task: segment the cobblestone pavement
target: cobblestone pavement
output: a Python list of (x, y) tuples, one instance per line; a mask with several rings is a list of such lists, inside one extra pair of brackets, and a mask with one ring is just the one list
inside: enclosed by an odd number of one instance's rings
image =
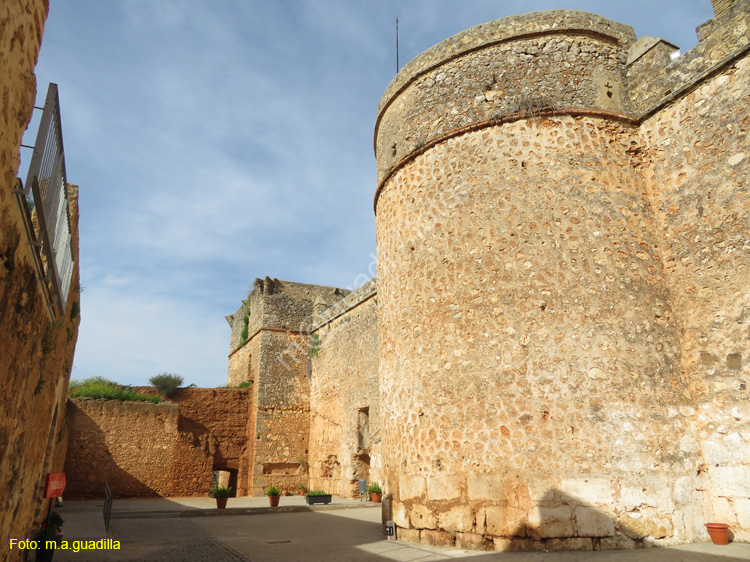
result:
[[(490, 562), (735, 562), (750, 560), (750, 544), (735, 543), (722, 547), (704, 543), (671, 548), (630, 551), (543, 553), (485, 553), (439, 548), (385, 540), (381, 532), (380, 509), (373, 506), (340, 505), (347, 509), (269, 513), (259, 510), (252, 516), (229, 510), (219, 516), (187, 516), (181, 511), (185, 504), (134, 504), (116, 506), (109, 533), (104, 530), (100, 503), (92, 502), (87, 506), (80, 503), (62, 511), (65, 520), (66, 540), (75, 540), (111, 538), (120, 541), (120, 550), (58, 551), (54, 557), (55, 562), (157, 561), (162, 562), (182, 561), (199, 562), (209, 561), (288, 562), (301, 561), (320, 562), (425, 562), (459, 559), (463, 561)], [(217, 510), (204, 508), (204, 515), (217, 514)]]

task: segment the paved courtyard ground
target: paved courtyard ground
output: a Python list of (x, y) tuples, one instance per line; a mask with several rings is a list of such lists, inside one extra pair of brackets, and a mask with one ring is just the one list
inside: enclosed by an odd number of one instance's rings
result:
[(61, 511), (67, 541), (109, 539), (120, 540), (120, 550), (57, 551), (54, 562), (135, 561), (183, 562), (225, 561), (280, 562), (308, 561), (315, 562), (424, 562), (456, 559), (481, 562), (729, 562), (750, 560), (750, 544), (735, 543), (722, 547), (704, 543), (672, 548), (630, 551), (545, 553), (484, 553), (429, 547), (388, 540), (381, 534), (380, 507), (374, 504), (335, 498), (331, 506), (309, 510), (301, 497), (281, 498), (281, 507), (274, 510), (267, 508), (267, 498), (231, 498), (228, 510), (220, 511), (213, 508), (214, 500), (203, 498), (136, 500), (115, 500), (109, 532), (105, 531), (102, 515), (103, 502), (67, 502)]

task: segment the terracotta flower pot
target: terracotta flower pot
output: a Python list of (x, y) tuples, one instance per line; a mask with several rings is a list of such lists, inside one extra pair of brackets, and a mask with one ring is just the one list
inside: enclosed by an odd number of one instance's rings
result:
[(216, 504), (218, 509), (222, 509), (226, 508), (228, 498), (215, 498), (216, 500)]
[(381, 503), (382, 493), (371, 493), (371, 498), (372, 502), (377, 503)]
[(299, 495), (302, 496), (304, 496), (305, 495), (307, 490), (303, 489), (300, 489), (299, 491)]
[(268, 496), (269, 498), (270, 506), (273, 507), (277, 507), (279, 504), (280, 496)]
[(705, 525), (711, 539), (714, 544), (719, 545), (727, 545), (729, 541), (728, 540), (728, 533), (729, 527), (727, 524), (719, 523), (706, 523)]

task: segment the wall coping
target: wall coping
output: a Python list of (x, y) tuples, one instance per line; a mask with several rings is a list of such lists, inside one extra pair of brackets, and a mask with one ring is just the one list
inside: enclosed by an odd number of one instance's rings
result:
[(377, 295), (377, 278), (373, 277), (351, 293), (335, 303), (321, 313), (314, 317), (315, 322), (310, 331), (312, 333), (320, 329), (326, 325)]

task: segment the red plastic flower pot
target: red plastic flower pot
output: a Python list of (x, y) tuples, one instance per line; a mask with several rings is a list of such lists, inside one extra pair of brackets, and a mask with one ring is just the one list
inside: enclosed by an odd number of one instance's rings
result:
[(727, 545), (729, 541), (728, 540), (728, 533), (729, 527), (727, 524), (719, 523), (706, 523), (705, 525), (711, 539), (714, 544), (719, 545)]

